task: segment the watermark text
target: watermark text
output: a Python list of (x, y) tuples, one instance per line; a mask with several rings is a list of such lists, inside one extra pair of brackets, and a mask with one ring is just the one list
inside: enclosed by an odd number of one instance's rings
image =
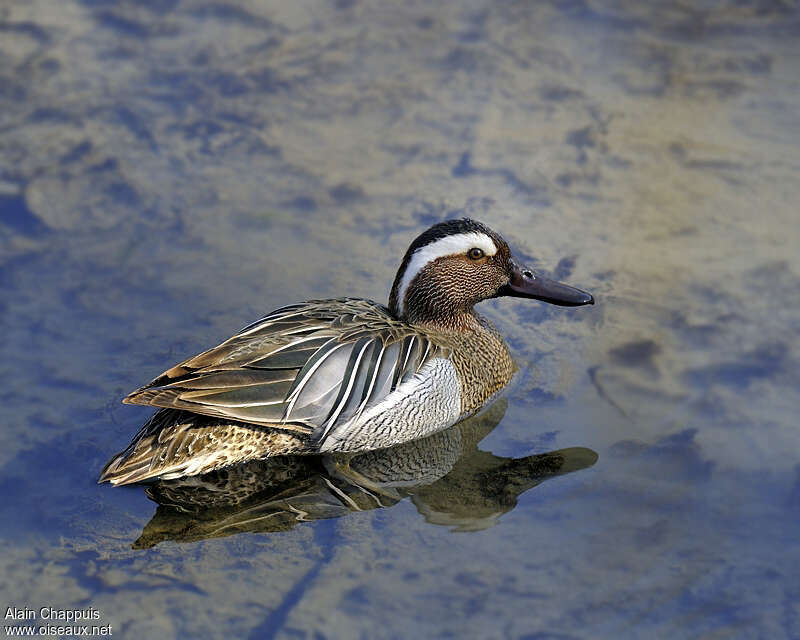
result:
[(113, 636), (113, 626), (109, 624), (101, 624), (102, 614), (98, 609), (91, 607), (80, 609), (61, 608), (49, 606), (45, 606), (37, 608), (27, 607), (7, 606), (4, 615), (4, 632), (6, 637), (29, 637), (46, 636), (73, 637), (108, 637)]

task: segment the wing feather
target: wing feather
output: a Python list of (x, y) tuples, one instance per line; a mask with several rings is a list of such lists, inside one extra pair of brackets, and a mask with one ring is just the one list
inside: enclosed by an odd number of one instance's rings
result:
[(292, 386), (289, 391), (289, 396), (296, 399), (303, 390), (304, 385), (308, 382), (313, 374), (334, 351), (345, 345), (341, 343), (337, 343), (336, 337), (331, 337), (310, 357), (303, 367), (298, 373)]
[(371, 401), (379, 375), (381, 362), (386, 349), (386, 344), (382, 341), (377, 340), (369, 361), (369, 368), (366, 374), (366, 378), (368, 383), (364, 385), (361, 399), (356, 412), (356, 420), (362, 413), (365, 408)]
[(215, 371), (188, 378), (165, 386), (166, 389), (178, 384), (181, 388), (202, 390), (209, 389), (222, 389), (291, 381), (295, 380), (295, 372), (285, 370), (254, 370), (243, 369), (232, 371)]
[(221, 407), (230, 407), (263, 406), (279, 404), (283, 404), (286, 393), (293, 382), (289, 380), (279, 383), (272, 383), (220, 389), (205, 389), (182, 392), (181, 396), (184, 400)]
[(378, 402), (410, 376), (417, 372), (426, 361), (444, 351), (430, 337), (393, 318), (385, 307), (366, 300), (340, 299), (308, 302), (279, 309), (246, 327), (219, 346), (192, 357), (166, 371), (147, 385), (129, 395), (124, 402), (187, 410), (201, 414), (231, 419), (319, 435), (363, 412), (365, 408)]
[(365, 351), (371, 346), (372, 338), (364, 337), (358, 340), (353, 347), (339, 387), (339, 392), (328, 415), (325, 419), (325, 427), (326, 433), (336, 421), (349, 401), (352, 394), (360, 364), (363, 358)]

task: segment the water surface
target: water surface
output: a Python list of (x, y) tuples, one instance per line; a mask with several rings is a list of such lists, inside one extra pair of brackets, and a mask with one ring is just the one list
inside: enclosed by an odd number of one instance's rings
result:
[[(96, 608), (121, 637), (791, 638), (800, 637), (800, 428), (800, 224), (800, 13), (792, 2), (637, 3), (633, 2), (511, 3), (249, 2), (13, 0), (0, 7), (0, 357), (4, 426), (0, 431), (0, 605)], [(334, 517), (220, 536), (163, 536), (154, 544), (136, 544), (158, 510), (141, 488), (117, 489), (94, 484), (103, 463), (126, 443), (151, 411), (119, 404), (120, 398), (172, 364), (220, 341), (270, 309), (306, 298), (357, 295), (384, 301), (405, 246), (427, 225), (455, 215), (476, 216), (503, 234), (521, 258), (595, 294), (595, 307), (565, 310), (530, 301), (496, 300), (481, 307), (508, 339), (520, 371), (505, 397), (504, 414), (476, 446), (487, 456), (512, 460), (577, 448), (597, 452), (597, 461), (520, 491), (482, 527), (428, 517), (447, 501), (477, 495), (439, 475), (424, 499), (407, 492), (383, 508), (348, 509)]]

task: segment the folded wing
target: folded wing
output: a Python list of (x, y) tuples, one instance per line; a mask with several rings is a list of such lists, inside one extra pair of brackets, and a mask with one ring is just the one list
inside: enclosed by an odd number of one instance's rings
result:
[(412, 377), (430, 359), (442, 354), (443, 350), (431, 342), (430, 338), (395, 320), (384, 307), (369, 301), (354, 299), (339, 299), (309, 302), (282, 308), (243, 329), (224, 343), (172, 367), (150, 383), (126, 397), (124, 402), (187, 410), (197, 413), (306, 433), (322, 433), (357, 416), (392, 392), (398, 385)]

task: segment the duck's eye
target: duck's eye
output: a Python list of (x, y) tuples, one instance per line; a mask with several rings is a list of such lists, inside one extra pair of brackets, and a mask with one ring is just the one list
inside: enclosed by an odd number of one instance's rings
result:
[(471, 260), (478, 260), (484, 257), (485, 253), (482, 249), (476, 247), (470, 249), (467, 254)]

